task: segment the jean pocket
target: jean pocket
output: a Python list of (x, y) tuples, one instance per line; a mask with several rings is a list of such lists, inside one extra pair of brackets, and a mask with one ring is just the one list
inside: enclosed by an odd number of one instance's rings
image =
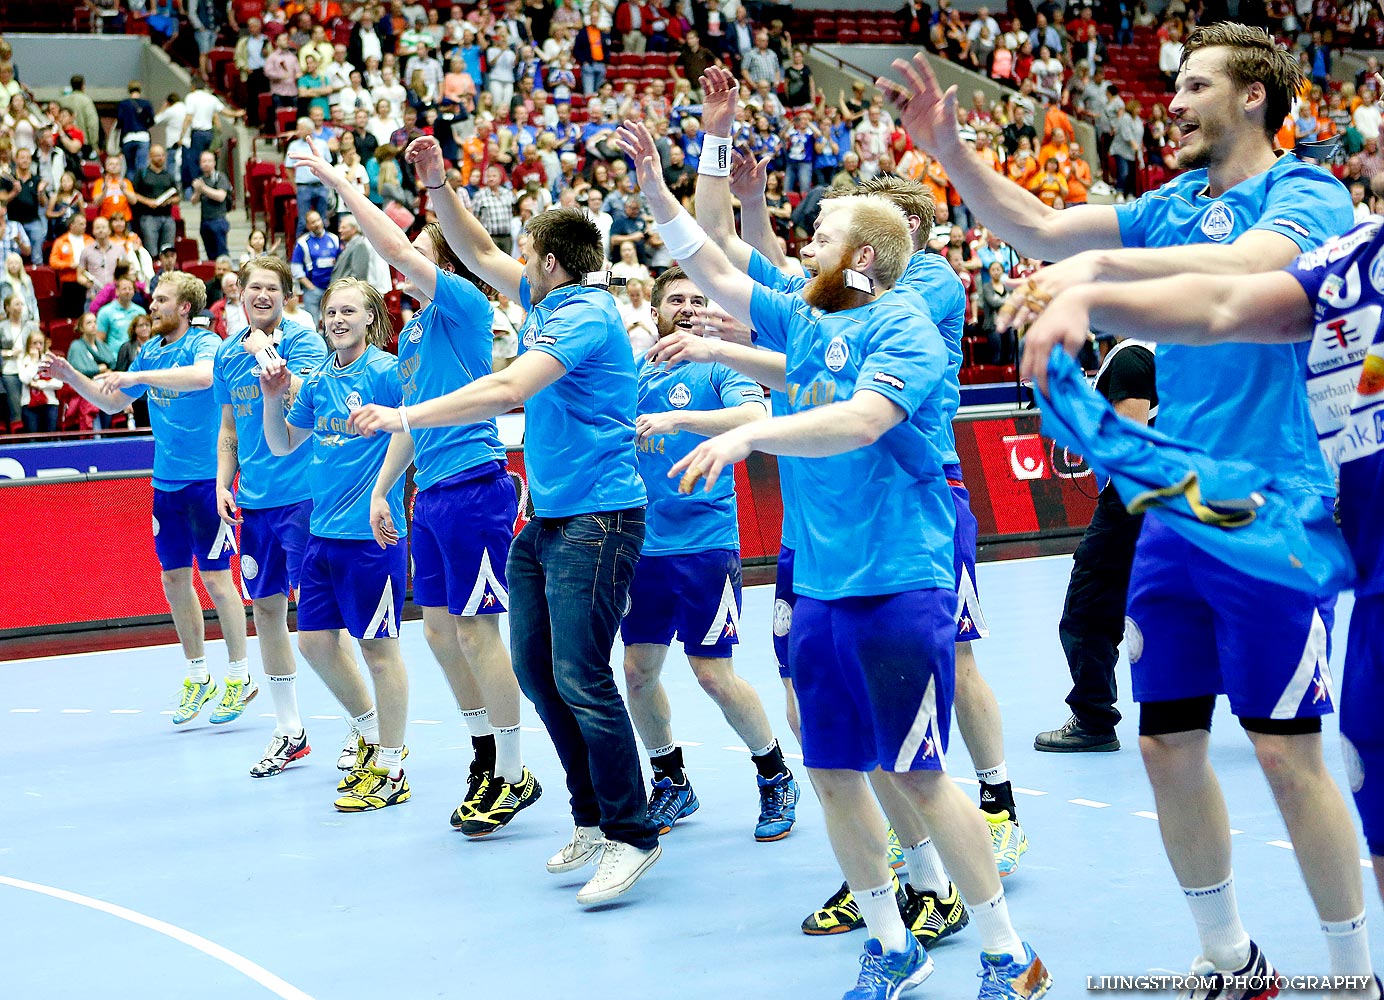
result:
[(591, 546), (600, 546), (608, 539), (609, 528), (597, 515), (585, 514), (576, 517), (561, 526), (560, 531), (564, 540), (575, 544)]

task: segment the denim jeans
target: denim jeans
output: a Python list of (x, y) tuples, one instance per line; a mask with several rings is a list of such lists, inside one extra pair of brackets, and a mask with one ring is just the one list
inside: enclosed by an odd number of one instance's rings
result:
[(607, 72), (606, 64), (602, 62), (582, 63), (581, 69), (582, 87), (584, 95), (589, 96), (597, 91), (606, 78)]
[(155, 258), (164, 245), (174, 245), (176, 240), (176, 220), (170, 215), (145, 215), (139, 221), (139, 230), (146, 250)]
[[(47, 219), (41, 214), (37, 219), (30, 222), (20, 223), (30, 243), (31, 251), (31, 261), (34, 266), (42, 266), (45, 262), (43, 254), (43, 246), (47, 233)], [(28, 317), (36, 321), (38, 317)]]
[[(318, 182), (298, 183), (296, 187), (297, 214), (297, 223), (293, 239), (296, 241), (306, 230), (306, 218), (310, 211), (317, 211), (323, 220), (324, 224), (328, 223), (329, 212), (332, 202), (332, 196), (325, 184)], [(288, 250), (291, 257), (292, 246)]]
[(202, 152), (210, 148), (214, 138), (214, 130), (190, 130), (189, 146), (184, 150), (181, 167), (181, 174), (184, 196), (190, 198), (192, 180), (201, 173), (200, 156)]
[(812, 186), (813, 172), (813, 166), (811, 160), (799, 161), (790, 161), (787, 165), (784, 190), (788, 192), (796, 192), (806, 195)]
[(542, 719), (564, 766), (574, 822), (580, 826), (599, 826), (606, 837), (648, 850), (658, 842), (657, 830), (646, 816), (647, 800), (633, 728), (610, 665), (613, 646), (645, 535), (645, 509), (638, 508), (621, 512), (578, 515), (558, 526), (532, 520), (512, 543), (507, 564), (511, 603), (511, 651), (519, 685)]
[(228, 253), (228, 237), (230, 226), (228, 219), (223, 217), (219, 219), (202, 222), (199, 229), (206, 255), (206, 259), (214, 261), (218, 257)]
[(303, 308), (313, 318), (315, 327), (320, 326), (320, 304), (326, 290), (310, 283), (307, 288), (300, 287), (301, 303)]
[(150, 141), (146, 140), (122, 142), (122, 151), (126, 164), (128, 177), (133, 177), (135, 173), (143, 169), (148, 165), (149, 157)]

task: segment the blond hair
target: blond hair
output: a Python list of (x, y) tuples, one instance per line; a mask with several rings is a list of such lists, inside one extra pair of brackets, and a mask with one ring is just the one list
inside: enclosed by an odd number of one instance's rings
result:
[(913, 252), (912, 240), (904, 212), (896, 205), (881, 195), (861, 195), (823, 202), (823, 211), (844, 210), (850, 212), (847, 228), (854, 248), (869, 246), (874, 250), (873, 276), (877, 284), (891, 289), (903, 273)]
[(187, 303), (191, 306), (189, 318), (200, 314), (206, 307), (207, 296), (205, 283), (194, 275), (181, 271), (173, 271), (160, 275), (159, 286), (167, 285), (173, 292), (176, 300), (179, 304)]
[(331, 283), (322, 296), (319, 309), (320, 315), (325, 316), (328, 304), (333, 295), (341, 291), (355, 289), (361, 293), (365, 308), (374, 314), (367, 328), (367, 343), (383, 349), (390, 343), (394, 334), (392, 324), (382, 295), (375, 287), (360, 279), (348, 277), (335, 280)]

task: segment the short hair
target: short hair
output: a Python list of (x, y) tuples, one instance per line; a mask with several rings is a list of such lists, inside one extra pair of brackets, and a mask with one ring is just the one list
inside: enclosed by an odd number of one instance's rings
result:
[(1262, 127), (1270, 139), (1277, 133), (1290, 109), (1293, 100), (1307, 76), (1296, 58), (1276, 42), (1265, 29), (1231, 22), (1220, 22), (1195, 29), (1185, 40), (1179, 70), (1185, 67), (1190, 55), (1199, 50), (1221, 47), (1227, 49), (1226, 70), (1233, 84), (1242, 91), (1257, 81), (1265, 86), (1266, 95)]
[(162, 275), (159, 280), (159, 287), (167, 286), (173, 293), (177, 302), (190, 304), (190, 318), (202, 312), (206, 306), (207, 295), (205, 283), (193, 275), (183, 271), (172, 271)]
[(534, 252), (540, 256), (552, 254), (569, 276), (579, 279), (587, 274), (601, 269), (604, 262), (603, 238), (597, 226), (580, 209), (553, 209), (534, 216), (525, 224), (525, 230), (532, 239)]
[[(655, 280), (652, 287), (651, 300), (653, 306), (656, 310), (661, 304), (667, 292), (667, 287), (675, 281), (683, 280), (692, 281), (690, 277), (679, 265), (673, 265), (662, 272)], [(698, 289), (700, 294), (706, 294)]]
[(142, 92), (142, 83), (137, 80), (132, 80), (128, 83), (127, 90), (128, 93), (137, 93)]
[(875, 260), (873, 270), (875, 279), (882, 285), (892, 288), (902, 275), (913, 252), (912, 241), (903, 211), (894, 203), (879, 195), (862, 195), (822, 205), (824, 210), (840, 205), (851, 213), (848, 228), (854, 247), (870, 246), (874, 250)]
[(905, 216), (916, 216), (920, 221), (919, 232), (924, 233), (935, 224), (935, 199), (930, 189), (920, 182), (889, 174), (882, 174), (861, 183), (854, 191), (860, 196), (877, 195), (883, 197), (904, 212)]
[(374, 312), (374, 318), (369, 325), (366, 338), (368, 343), (380, 348), (386, 347), (393, 337), (393, 327), (382, 295), (374, 286), (357, 278), (347, 277), (332, 281), (324, 293), (320, 302), (319, 315), (325, 317), (330, 298), (338, 292), (354, 289), (360, 292), (365, 302), (365, 307)]
[(238, 275), (242, 289), (248, 286), (251, 273), (258, 270), (271, 272), (277, 277), (285, 298), (293, 294), (294, 280), (289, 264), (280, 256), (269, 254), (263, 254), (249, 259), (241, 266)]

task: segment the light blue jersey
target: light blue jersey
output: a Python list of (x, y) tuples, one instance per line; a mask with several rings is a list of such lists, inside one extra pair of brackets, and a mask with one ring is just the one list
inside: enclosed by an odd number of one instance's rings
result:
[(636, 374), (628, 338), (611, 294), (603, 289), (568, 285), (550, 291), (539, 304), (532, 304), (528, 279), (522, 279), (520, 303), (528, 312), (520, 337), (519, 355), (533, 349), (549, 354), (562, 364), (567, 374), (534, 395), (526, 404), (525, 460), (536, 516), (555, 518), (593, 512), (641, 507), (646, 503), (646, 491), (639, 475), (634, 424), (637, 401)]
[[(299, 503), (312, 497), (307, 473), (312, 457), (307, 449), (302, 448), (287, 457), (275, 457), (269, 450), (263, 431), (263, 412), (258, 361), (244, 350), (244, 335), (231, 337), (219, 344), (215, 355), (213, 389), (217, 406), (232, 405), (237, 435), (237, 448), (240, 472), (236, 496), (237, 504), (243, 509), (266, 509)], [(316, 331), (282, 319), (274, 335), (274, 346), (287, 363), (289, 373), (305, 379), (324, 361), (328, 353), (325, 343)]]
[[(151, 427), (156, 443), (152, 483), (156, 489), (175, 490), (189, 482), (214, 480), (216, 476), (216, 452), (220, 423), (220, 412), (211, 387), (199, 390), (177, 390), (134, 384), (121, 390), (129, 397), (138, 398), (147, 393)], [(130, 366), (130, 375), (213, 362), (221, 338), (208, 329), (191, 326), (181, 337), (169, 344), (161, 338), (152, 338), (146, 342)]]
[(952, 423), (960, 407), (960, 387), (959, 374), (963, 359), (962, 343), (966, 305), (965, 287), (947, 260), (939, 254), (924, 250), (913, 253), (903, 274), (895, 286), (895, 290), (915, 294), (941, 334), (947, 350), (948, 362), (944, 387), (943, 462), (952, 465), (959, 464)]
[[(362, 406), (372, 403), (395, 408), (403, 402), (396, 357), (369, 345), (363, 354), (344, 368), (338, 367), (333, 353), (308, 376), (286, 417), (289, 425), (312, 430), (312, 458), (309, 470), (313, 507), (310, 533), (318, 538), (371, 540), (369, 517), (370, 497), (391, 439), (387, 433), (364, 438), (346, 429), (350, 414)], [(402, 476), (388, 494), (392, 518), (400, 536), (407, 534), (403, 500), (404, 484)]]
[(795, 413), (849, 399), (856, 391), (873, 390), (901, 408), (915, 432), (907, 437), (912, 469), (905, 467), (884, 441), (827, 458), (780, 458), (780, 465), (793, 468), (797, 506), (802, 510), (794, 574), (794, 591), (800, 595), (825, 600), (935, 588), (954, 589), (953, 538), (956, 511), (943, 469), (939, 429), (943, 418), (947, 351), (934, 326), (909, 297), (890, 292), (864, 306), (829, 314), (806, 304), (801, 298), (756, 285), (751, 300), (752, 325), (764, 346), (787, 354), (788, 407)]
[[(492, 306), (474, 284), (459, 275), (436, 268), (436, 291), (433, 301), (414, 315), (401, 333), (398, 341), (399, 370), (406, 405), (423, 402), (463, 387), (492, 372)], [(417, 429), (413, 431), (416, 488), (420, 491), (489, 461), (506, 460), (494, 419), (467, 425)]]
[[(1318, 450), (1316, 433), (1303, 386), (1309, 345), (1224, 344), (1200, 347), (1160, 344), (1157, 350), (1157, 385), (1160, 403), (1159, 430), (1171, 437), (1196, 444), (1218, 458), (1240, 459), (1273, 473), (1281, 488), (1331, 496), (1335, 489)], [(1162, 247), (1201, 243), (1230, 243), (1251, 230), (1272, 231), (1290, 239), (1304, 252), (1351, 227), (1353, 215), (1348, 191), (1329, 173), (1285, 153), (1268, 170), (1244, 181), (1215, 198), (1206, 194), (1207, 170), (1188, 171), (1134, 202), (1115, 207), (1125, 247)]]
[[(668, 478), (668, 470), (707, 438), (686, 431), (652, 436), (639, 445), (639, 467), (649, 498), (643, 555), (669, 555), (695, 553), (715, 549), (739, 549), (739, 538), (733, 469), (726, 470), (710, 493), (699, 489), (690, 494), (678, 493), (678, 480)], [(730, 408), (751, 402), (763, 403), (763, 392), (757, 382), (721, 364), (680, 364), (667, 371), (657, 364), (644, 362), (638, 374), (638, 413), (643, 414), (678, 410), (699, 411)]]

